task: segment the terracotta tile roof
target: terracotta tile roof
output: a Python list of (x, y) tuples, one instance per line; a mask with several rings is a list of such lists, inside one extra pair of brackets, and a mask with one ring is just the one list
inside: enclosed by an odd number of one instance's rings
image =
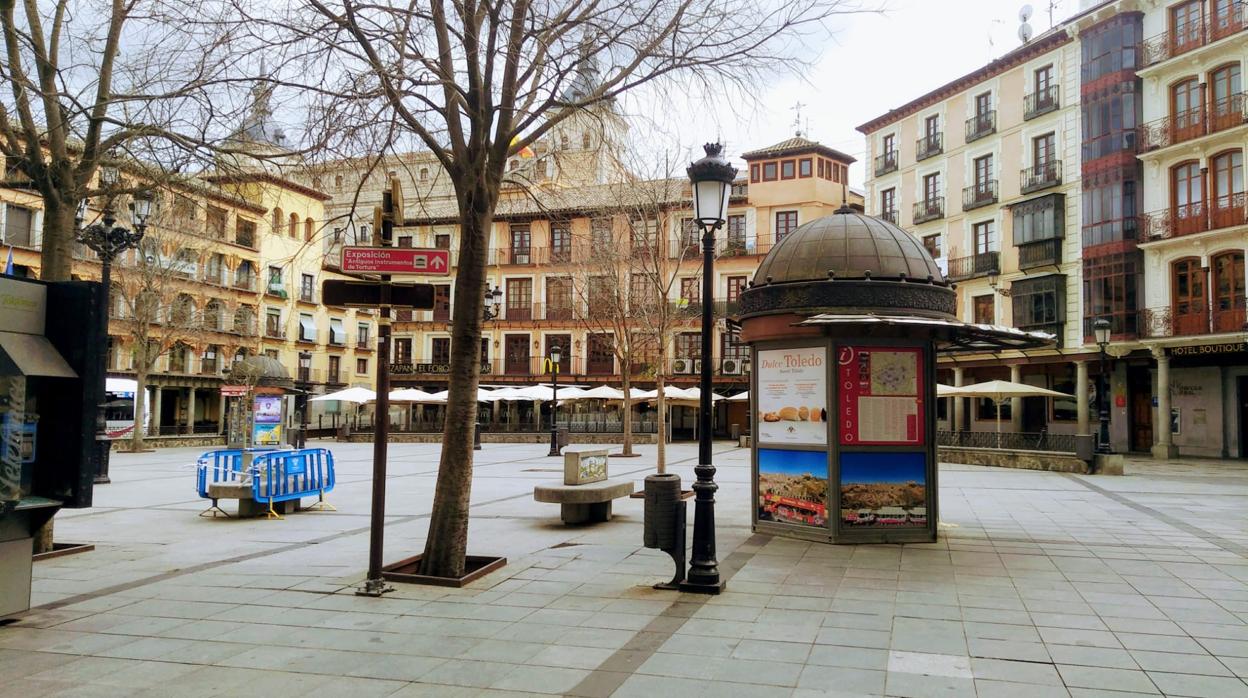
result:
[(778, 157), (786, 155), (810, 152), (816, 152), (844, 163), (852, 163), (857, 160), (851, 156), (826, 146), (816, 141), (797, 135), (778, 143), (741, 154), (741, 158), (747, 160)]

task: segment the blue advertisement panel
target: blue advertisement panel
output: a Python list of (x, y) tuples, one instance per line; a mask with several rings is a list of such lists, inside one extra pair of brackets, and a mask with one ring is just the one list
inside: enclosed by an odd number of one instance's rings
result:
[(927, 525), (926, 494), (926, 457), (924, 453), (912, 452), (886, 452), (852, 453), (842, 452), (840, 456), (840, 505), (842, 525), (848, 527), (923, 527)]
[(277, 424), (281, 422), (282, 406), (282, 396), (278, 395), (259, 395), (254, 398), (253, 409), (253, 419), (256, 424)]
[(758, 466), (758, 520), (825, 528), (828, 520), (828, 497), (827, 454), (823, 451), (806, 451), (759, 448), (757, 452)]
[(281, 444), (281, 424), (262, 424), (258, 423), (254, 425), (253, 434), (253, 445), (258, 446), (272, 446)]

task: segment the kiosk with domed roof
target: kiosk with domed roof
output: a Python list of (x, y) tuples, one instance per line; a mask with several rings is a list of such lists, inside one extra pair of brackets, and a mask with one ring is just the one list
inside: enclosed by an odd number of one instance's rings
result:
[(751, 346), (752, 366), (754, 529), (760, 532), (839, 543), (935, 541), (938, 510), (936, 452), (936, 354), (942, 352), (1043, 346), (1053, 341), (1050, 335), (958, 321), (953, 287), (915, 236), (887, 222), (843, 207), (833, 214), (801, 225), (776, 245), (760, 265), (749, 288), (741, 294), (738, 321), (742, 340)]

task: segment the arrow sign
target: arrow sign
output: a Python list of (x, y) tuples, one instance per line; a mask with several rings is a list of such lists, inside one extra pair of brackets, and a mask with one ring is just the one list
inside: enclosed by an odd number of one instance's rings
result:
[(427, 275), (444, 276), (449, 274), (449, 250), (435, 249), (381, 247), (343, 247), (341, 270), (348, 273), (372, 273), (398, 275)]

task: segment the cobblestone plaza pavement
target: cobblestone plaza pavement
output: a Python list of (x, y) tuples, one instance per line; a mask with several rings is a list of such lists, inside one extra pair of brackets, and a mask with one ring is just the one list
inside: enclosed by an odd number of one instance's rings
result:
[[(729, 591), (715, 598), (651, 590), (649, 584), (671, 577), (669, 557), (641, 547), (641, 501), (620, 500), (612, 523), (564, 528), (557, 507), (532, 501), (533, 484), (560, 479), (562, 461), (545, 457), (545, 445), (488, 445), (477, 454), (470, 552), (507, 556), (507, 567), (462, 590), (404, 586), (378, 600), (352, 594), (366, 566), (370, 444), (333, 445), (338, 464), (337, 512), (301, 512), (280, 521), (199, 518), (206, 502), (194, 497), (193, 449), (113, 456), (111, 485), (97, 487), (95, 509), (65, 512), (57, 518), (57, 541), (96, 543), (96, 551), (36, 563), (35, 610), (0, 630), (0, 694), (7, 696), (255, 695), (448, 696), (555, 694), (586, 696), (1106, 696), (1248, 696), (1248, 509), (1248, 471), (1238, 462), (1129, 463), (1127, 477), (1092, 477), (950, 465), (941, 466), (941, 539), (930, 545), (841, 547), (754, 536), (749, 529), (748, 451), (717, 444), (719, 552)], [(386, 557), (389, 562), (421, 551), (436, 467), (437, 445), (391, 445)], [(641, 459), (611, 459), (611, 476), (641, 480), (653, 467), (653, 447), (643, 447)], [(689, 483), (697, 448), (680, 444), (671, 449), (676, 471)]]

